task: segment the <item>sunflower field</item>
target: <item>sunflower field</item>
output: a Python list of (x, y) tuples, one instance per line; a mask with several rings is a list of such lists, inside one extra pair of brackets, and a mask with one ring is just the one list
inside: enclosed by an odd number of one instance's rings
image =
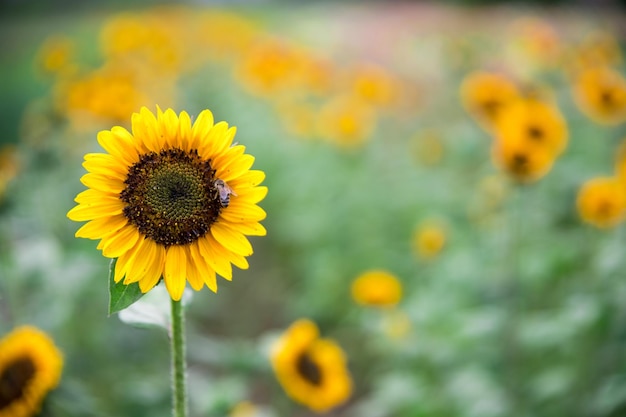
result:
[(0, 84), (3, 133), (0, 137), (0, 417), (310, 417), (626, 417), (626, 12), (618, 6), (550, 6), (403, 2), (161, 3), (76, 3), (62, 11), (17, 9), (0, 15)]

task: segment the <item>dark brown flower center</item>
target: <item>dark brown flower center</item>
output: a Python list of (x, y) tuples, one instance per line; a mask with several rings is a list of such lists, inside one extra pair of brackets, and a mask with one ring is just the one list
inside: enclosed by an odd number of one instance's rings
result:
[(158, 153), (152, 152), (142, 155), (139, 161), (129, 168), (125, 183), (126, 187), (120, 194), (120, 199), (127, 204), (123, 212), (130, 222), (145, 236), (165, 246), (189, 244), (206, 234), (219, 215), (222, 207), (220, 203), (218, 191), (215, 185), (215, 171), (211, 165), (211, 161), (201, 159), (195, 149), (189, 152), (178, 149), (168, 149)]
[(532, 139), (541, 142), (544, 138), (544, 133), (542, 129), (540, 127), (531, 125), (527, 128), (527, 132), (528, 136)]
[(312, 384), (317, 386), (321, 385), (322, 379), (322, 374), (320, 368), (311, 358), (308, 353), (304, 352), (299, 356), (296, 366), (298, 373), (308, 382)]
[(27, 357), (22, 357), (10, 363), (2, 371), (0, 375), (0, 411), (10, 406), (13, 402), (22, 398), (29, 382), (34, 377), (36, 369), (31, 359)]

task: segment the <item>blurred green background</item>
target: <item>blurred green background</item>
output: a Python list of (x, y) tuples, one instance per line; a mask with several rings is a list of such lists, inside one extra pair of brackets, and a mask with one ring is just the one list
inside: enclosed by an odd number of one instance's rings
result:
[[(0, 8), (0, 119), (3, 125), (0, 208), (0, 334), (27, 322), (48, 331), (65, 355), (62, 385), (46, 399), (43, 416), (166, 416), (170, 414), (168, 339), (164, 329), (124, 324), (117, 316), (107, 317), (107, 261), (96, 249), (96, 242), (73, 238), (79, 226), (65, 218), (81, 185), (83, 154), (99, 150), (95, 134), (116, 125), (129, 126), (130, 114), (144, 105), (154, 111), (157, 105), (195, 114), (206, 108), (238, 129), (236, 138), (256, 159), (254, 168), (266, 171), (269, 196), (260, 204), (267, 213), (267, 237), (251, 238), (254, 250), (248, 271), (235, 270), (233, 282), (219, 280), (219, 292), (197, 291), (187, 309), (191, 416), (228, 416), (241, 401), (256, 404), (256, 416), (307, 416), (316, 414), (289, 400), (272, 374), (267, 351), (270, 341), (296, 319), (307, 316), (319, 325), (322, 336), (335, 339), (346, 353), (355, 385), (352, 397), (327, 415), (373, 417), (625, 416), (626, 412), (626, 293), (624, 226), (601, 230), (581, 221), (575, 202), (580, 185), (593, 177), (614, 175), (617, 150), (626, 133), (624, 122), (606, 126), (587, 117), (575, 103), (567, 60), (527, 45), (543, 45), (545, 31), (561, 57), (569, 57), (589, 34), (600, 32), (617, 44), (615, 67), (622, 75), (626, 18), (619, 2), (604, 2), (603, 8), (581, 2), (519, 3), (473, 2), (321, 2), (237, 3), (67, 2), (4, 2)], [(524, 85), (547, 90), (567, 120), (570, 144), (549, 173), (537, 183), (517, 186), (491, 163), (491, 138), (463, 107), (459, 89), (466, 75), (479, 70), (501, 70)], [(149, 27), (151, 61), (110, 70), (116, 44), (104, 35), (106, 26), (125, 16)], [(403, 300), (394, 308), (363, 307), (351, 299), (351, 283), (360, 273), (377, 267), (394, 273), (403, 284)], [(332, 116), (359, 108), (329, 102), (350, 92), (359, 73), (375, 66), (370, 90), (367, 112), (350, 116), (362, 132), (351, 137)], [(435, 224), (446, 235), (444, 247), (427, 256), (415, 249), (416, 234), (424, 224)], [(253, 66), (256, 41), (270, 38), (281, 43), (276, 60)], [(292, 78), (294, 62), (310, 65), (306, 80)]]

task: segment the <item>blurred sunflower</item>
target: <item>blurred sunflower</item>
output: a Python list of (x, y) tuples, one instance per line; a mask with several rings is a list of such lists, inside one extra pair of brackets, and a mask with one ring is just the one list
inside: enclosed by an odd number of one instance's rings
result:
[(137, 282), (144, 293), (154, 287), (162, 277), (172, 299), (180, 300), (187, 280), (195, 291), (206, 285), (217, 292), (216, 273), (229, 280), (233, 278), (231, 263), (242, 269), (249, 267), (246, 258), (254, 251), (245, 235), (265, 235), (266, 231), (259, 223), (267, 214), (256, 204), (267, 195), (267, 188), (258, 186), (266, 176), (262, 171), (250, 170), (255, 158), (244, 153), (246, 147), (232, 144), (236, 129), (223, 122), (214, 124), (212, 112), (202, 111), (193, 125), (188, 114), (184, 111), (178, 117), (171, 108), (164, 112), (159, 109), (156, 116), (145, 107), (132, 116), (132, 134), (120, 126), (98, 133), (98, 142), (108, 153), (87, 154), (83, 165), (88, 172), (80, 179), (89, 189), (76, 196), (77, 205), (67, 213), (73, 221), (89, 221), (75, 233), (78, 238), (100, 239), (98, 247), (106, 257), (117, 258), (114, 280), (126, 284)]
[(73, 64), (73, 60), (75, 57), (75, 46), (73, 40), (64, 36), (48, 36), (37, 52), (36, 63), (43, 73), (59, 75), (70, 70)]
[(377, 124), (377, 113), (372, 107), (362, 100), (354, 97), (341, 95), (334, 97), (325, 103), (319, 111), (317, 122), (317, 130), (323, 138), (331, 140), (334, 143), (344, 148), (357, 147), (363, 144), (369, 139)]
[(473, 72), (466, 76), (461, 85), (461, 97), (462, 103), (468, 113), (487, 131), (491, 131), (494, 125), (498, 120), (504, 108), (510, 103), (519, 97), (520, 94), (515, 84), (509, 79), (503, 75), (495, 73), (483, 72)]
[(586, 222), (601, 228), (608, 228), (613, 227), (620, 223), (626, 215), (626, 190), (623, 184), (616, 178), (606, 177), (592, 179), (583, 184), (578, 194), (576, 203), (580, 217)]
[(555, 158), (548, 148), (531, 143), (520, 138), (510, 140), (498, 140), (493, 142), (491, 155), (494, 165), (503, 171), (511, 178), (520, 183), (530, 183), (538, 180), (548, 173), (553, 166)]
[(446, 234), (444, 228), (436, 224), (425, 224), (418, 227), (414, 234), (414, 250), (418, 257), (422, 259), (434, 259), (441, 251), (444, 247), (446, 242)]
[(345, 355), (341, 348), (331, 339), (320, 339), (317, 326), (309, 320), (301, 319), (291, 325), (274, 345), (271, 358), (272, 365), (277, 378), (285, 391), (291, 398), (317, 412), (325, 412), (345, 402), (352, 393), (352, 381), (347, 367)]
[(402, 286), (397, 277), (387, 271), (381, 270), (369, 270), (358, 276), (353, 282), (351, 288), (352, 297), (357, 303), (362, 305), (382, 307), (395, 305), (399, 303), (402, 297)]
[(496, 126), (495, 135), (500, 142), (516, 142), (527, 143), (531, 146), (538, 146), (544, 148), (555, 157), (561, 154), (567, 145), (567, 126), (565, 120), (556, 106), (536, 99), (519, 99), (510, 104), (503, 112)]
[(15, 329), (0, 341), (0, 417), (31, 417), (38, 413), (47, 394), (58, 385), (63, 365), (62, 355), (48, 335), (33, 326), (23, 326)]
[(581, 111), (598, 123), (613, 125), (626, 121), (626, 80), (622, 74), (615, 70), (608, 67), (591, 67), (580, 72), (575, 81), (574, 87), (574, 94), (577, 104)]

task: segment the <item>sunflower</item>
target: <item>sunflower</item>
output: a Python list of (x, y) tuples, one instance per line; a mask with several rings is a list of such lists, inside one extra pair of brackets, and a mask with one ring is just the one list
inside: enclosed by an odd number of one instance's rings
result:
[(609, 125), (615, 125), (626, 121), (626, 78), (619, 72), (608, 67), (593, 67), (582, 71), (576, 79), (574, 87), (574, 94), (577, 104), (581, 111), (594, 120), (599, 123)]
[(244, 153), (246, 147), (232, 143), (236, 129), (223, 122), (214, 124), (212, 112), (204, 110), (192, 125), (189, 115), (183, 111), (178, 117), (171, 108), (164, 112), (158, 109), (156, 116), (145, 107), (132, 116), (132, 133), (121, 127), (98, 133), (98, 142), (108, 152), (87, 154), (83, 165), (88, 172), (80, 181), (89, 188), (74, 199), (79, 204), (68, 212), (68, 217), (75, 221), (89, 221), (76, 232), (77, 237), (100, 240), (98, 247), (105, 257), (116, 258), (114, 280), (126, 284), (137, 282), (142, 292), (147, 292), (163, 278), (172, 300), (180, 300), (187, 280), (193, 289), (199, 290), (205, 285), (217, 292), (216, 273), (228, 280), (232, 279), (232, 264), (242, 269), (248, 268), (246, 257), (253, 253), (252, 247), (245, 235), (266, 235), (266, 229), (258, 223), (267, 215), (257, 204), (267, 193), (267, 188), (258, 186), (266, 176), (262, 171), (250, 170), (255, 158)]
[(511, 178), (520, 183), (530, 183), (538, 180), (547, 174), (554, 164), (555, 158), (548, 148), (534, 144), (519, 138), (511, 140), (497, 140), (493, 142), (491, 155), (494, 164), (503, 171)]
[(396, 276), (384, 270), (369, 270), (358, 276), (353, 282), (351, 288), (352, 297), (357, 303), (362, 305), (383, 307), (396, 305), (402, 299), (402, 285)]
[(23, 326), (15, 329), (0, 341), (0, 417), (29, 417), (37, 414), (47, 393), (57, 386), (60, 379), (63, 362), (62, 356), (50, 338), (44, 333), (36, 328), (29, 326)]
[(462, 103), (468, 113), (487, 131), (491, 131), (494, 125), (498, 120), (504, 108), (510, 103), (518, 98), (520, 94), (515, 84), (505, 76), (500, 74), (487, 72), (473, 72), (465, 77), (461, 86), (461, 97)]
[(317, 412), (325, 412), (345, 402), (352, 393), (352, 384), (351, 377), (347, 368), (345, 355), (341, 348), (333, 341), (329, 339), (320, 339), (317, 326), (309, 320), (301, 319), (292, 324), (288, 330), (281, 336), (274, 346), (271, 359), (272, 365), (277, 378), (285, 391), (291, 398)]
[(532, 98), (530, 99), (520, 99), (513, 102), (503, 111), (496, 128), (496, 139), (502, 141), (524, 142), (532, 146), (536, 145), (544, 148), (554, 156), (560, 155), (566, 147), (568, 138), (567, 126), (565, 120), (556, 106), (547, 102)]
[(608, 228), (613, 227), (620, 223), (626, 217), (626, 191), (623, 184), (616, 178), (607, 177), (592, 179), (583, 184), (578, 194), (576, 203), (580, 217), (586, 222), (600, 228)]
[(447, 241), (445, 229), (437, 224), (424, 224), (419, 226), (414, 233), (413, 242), (415, 252), (419, 258), (427, 260), (434, 259), (443, 249)]

